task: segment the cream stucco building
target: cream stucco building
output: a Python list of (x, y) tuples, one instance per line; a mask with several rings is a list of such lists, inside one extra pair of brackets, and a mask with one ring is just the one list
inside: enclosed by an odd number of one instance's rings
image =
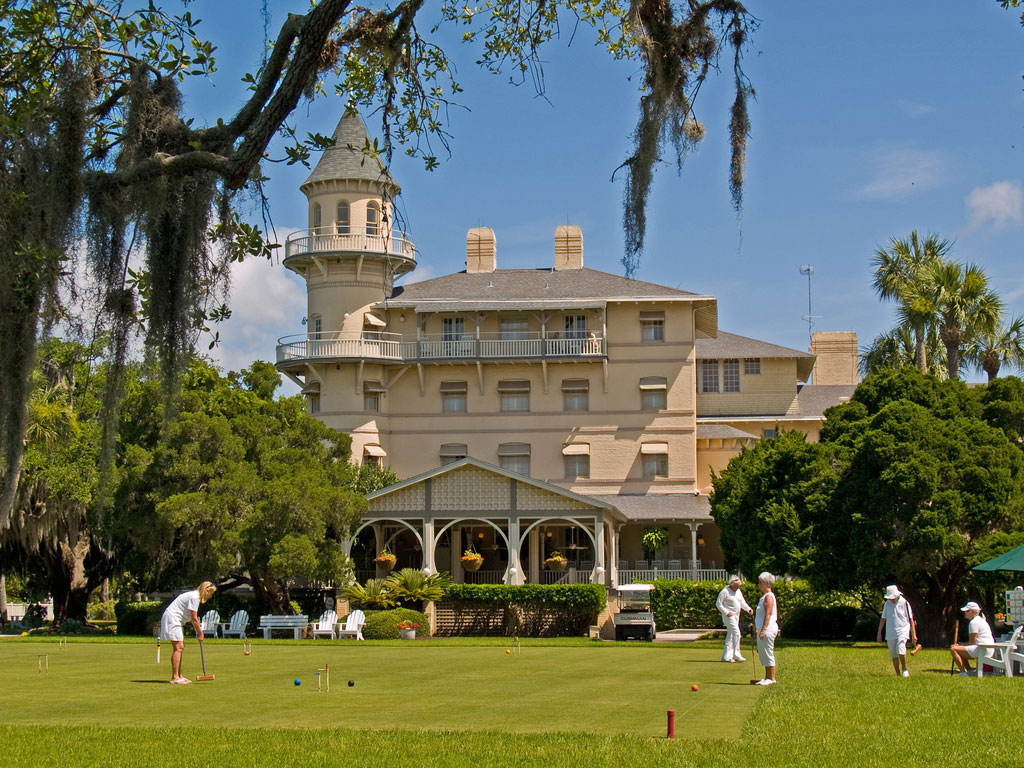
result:
[[(305, 278), (308, 296), (307, 332), (279, 340), (276, 367), (302, 387), (309, 413), (351, 437), (355, 462), (383, 462), (406, 481), (371, 495), (364, 536), (374, 531), (367, 552), (388, 545), (404, 565), (451, 571), (457, 580), (522, 581), (586, 580), (612, 584), (665, 573), (694, 578), (723, 578), (723, 559), (708, 502), (712, 476), (743, 448), (781, 428), (798, 429), (816, 439), (824, 409), (849, 397), (856, 383), (857, 341), (853, 333), (817, 334), (813, 354), (719, 331), (716, 298), (585, 268), (583, 234), (577, 226), (557, 226), (545, 263), (534, 269), (500, 269), (497, 233), (484, 226), (468, 230), (463, 271), (396, 287), (394, 281), (417, 266), (412, 238), (394, 229), (391, 202), (400, 189), (386, 171), (360, 153), (367, 136), (362, 121), (353, 115), (339, 122), (335, 139), (301, 189), (309, 200), (309, 229), (288, 237), (283, 265)], [(669, 541), (648, 559), (639, 543), (645, 526), (665, 528)], [(465, 549), (477, 549), (485, 559), (479, 572), (465, 573), (458, 558)], [(543, 559), (555, 549), (569, 557), (570, 569), (557, 574), (543, 568)]]

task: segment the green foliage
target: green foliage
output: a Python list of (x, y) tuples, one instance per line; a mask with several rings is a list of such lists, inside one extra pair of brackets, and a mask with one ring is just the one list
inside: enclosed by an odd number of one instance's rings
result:
[(341, 593), (353, 606), (370, 609), (385, 609), (394, 606), (396, 601), (385, 579), (368, 579), (365, 584), (353, 583), (344, 588)]
[(418, 624), (417, 635), (426, 637), (430, 635), (429, 622), (426, 616), (421, 612), (405, 608), (397, 608), (392, 610), (374, 611), (365, 612), (366, 620), (363, 630), (363, 635), (367, 640), (400, 639), (400, 632), (398, 624), (404, 622)]
[(105, 602), (101, 601), (89, 603), (87, 615), (90, 620), (99, 619), (104, 619), (115, 616), (116, 603), (113, 599)]
[(641, 544), (644, 552), (650, 554), (668, 545), (668, 534), (666, 529), (658, 526), (648, 526), (643, 529), (641, 540)]
[(427, 575), (420, 569), (404, 568), (399, 571), (391, 573), (386, 580), (386, 587), (395, 600), (407, 607), (417, 606), (429, 602), (436, 602), (444, 597), (446, 590), (451, 587), (452, 581), (448, 573), (438, 573)]
[(71, 618), (62, 621), (59, 626), (59, 633), (65, 635), (76, 635), (81, 634), (84, 626), (82, 622)]
[(492, 634), (534, 636), (568, 636), (584, 634), (606, 604), (606, 588), (597, 584), (555, 585), (524, 584), (520, 585), (490, 584), (481, 585), (455, 584), (448, 589), (448, 596), (454, 603), (457, 616), (456, 634)]
[(161, 601), (142, 601), (144, 602), (128, 603), (119, 602), (115, 607), (115, 613), (119, 635), (150, 635), (149, 627), (154, 623), (159, 623), (165, 606)]
[(876, 635), (879, 616), (859, 609), (853, 606), (797, 606), (782, 626), (782, 633), (784, 637), (797, 639), (834, 640), (852, 639), (857, 640), (870, 640)]
[(1018, 377), (1006, 377), (993, 380), (986, 386), (981, 396), (984, 418), (991, 425), (1002, 430), (1010, 442), (1024, 449), (1024, 383)]

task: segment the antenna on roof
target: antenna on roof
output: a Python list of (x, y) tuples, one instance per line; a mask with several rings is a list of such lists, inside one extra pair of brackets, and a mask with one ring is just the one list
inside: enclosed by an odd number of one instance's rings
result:
[(812, 331), (814, 324), (813, 320), (822, 318), (822, 316), (812, 314), (811, 287), (811, 278), (814, 272), (813, 266), (808, 264), (799, 266), (799, 271), (801, 275), (806, 275), (808, 280), (808, 310), (806, 314), (801, 317), (808, 323), (808, 331), (809, 343), (812, 337)]

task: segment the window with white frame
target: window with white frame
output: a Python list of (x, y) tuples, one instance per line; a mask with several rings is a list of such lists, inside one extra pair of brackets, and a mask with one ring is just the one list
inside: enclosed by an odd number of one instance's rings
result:
[(564, 411), (589, 411), (589, 379), (564, 379), (562, 382), (563, 404)]
[(530, 445), (523, 443), (505, 443), (498, 446), (499, 465), (504, 469), (527, 476), (530, 474)]
[(380, 226), (380, 210), (378, 204), (374, 201), (370, 201), (366, 207), (366, 234), (370, 236), (375, 236), (379, 234)]
[(363, 381), (364, 411), (371, 412), (380, 412), (381, 408), (381, 397), (385, 390), (379, 381), (371, 380)]
[(568, 444), (563, 447), (564, 478), (589, 478), (590, 474), (590, 448), (589, 444)]
[(444, 317), (442, 321), (443, 341), (459, 341), (465, 336), (465, 320), (461, 317)]
[(722, 362), (722, 378), (723, 392), (740, 392), (740, 386), (739, 359), (724, 359)]
[(644, 443), (641, 447), (643, 479), (663, 478), (668, 477), (668, 445), (664, 443)]
[(500, 319), (500, 338), (503, 340), (523, 340), (527, 338), (528, 328), (528, 321), (524, 318), (509, 317)]
[(719, 384), (718, 359), (701, 360), (701, 391), (707, 393), (717, 393), (719, 390)]
[(313, 315), (309, 317), (308, 326), (311, 335), (310, 338), (314, 340), (318, 340), (322, 338), (322, 317), (319, 315)]
[(573, 314), (571, 315), (566, 315), (564, 320), (565, 328), (565, 338), (574, 339), (587, 338), (587, 323), (585, 314)]
[(320, 413), (320, 393), (315, 393), (307, 394), (308, 413), (312, 415)]
[(644, 377), (640, 379), (641, 401), (641, 408), (646, 411), (663, 410), (667, 409), (667, 381), (665, 377)]
[(313, 225), (314, 229), (318, 229), (321, 227), (322, 219), (322, 211), (320, 203), (314, 203), (312, 209), (312, 213)]
[(642, 342), (664, 342), (664, 311), (640, 311), (641, 339)]
[(521, 412), (530, 410), (530, 381), (522, 379), (499, 380), (498, 391), (500, 395), (500, 410), (507, 412)]
[(442, 412), (449, 413), (466, 412), (467, 408), (467, 391), (468, 389), (466, 381), (442, 381), (440, 387), (442, 402)]
[(761, 375), (761, 358), (744, 358), (744, 375)]
[(380, 445), (374, 444), (364, 445), (363, 458), (363, 465), (369, 464), (377, 466), (382, 466), (386, 453)]
[(440, 450), (440, 462), (442, 466), (449, 464), (454, 463), (467, 457), (468, 453), (466, 444), (442, 444)]
[(335, 230), (337, 234), (350, 234), (351, 223), (350, 214), (350, 206), (348, 202), (344, 201), (340, 201), (337, 205), (336, 210)]

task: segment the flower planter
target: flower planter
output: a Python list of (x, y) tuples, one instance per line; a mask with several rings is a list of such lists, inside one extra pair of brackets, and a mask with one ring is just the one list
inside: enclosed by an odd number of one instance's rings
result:
[(567, 561), (563, 560), (547, 560), (545, 563), (546, 568), (554, 572), (561, 572), (565, 570), (567, 566)]
[(400, 638), (403, 640), (415, 640), (416, 632), (415, 628), (410, 628), (406, 629), (402, 628), (404, 629), (400, 629)]
[(470, 571), (475, 571), (479, 570), (482, 565), (483, 559), (471, 558), (473, 559), (461, 559), (462, 566), (465, 570)]
[(396, 559), (388, 558), (375, 558), (374, 563), (379, 567), (386, 571), (390, 571), (394, 568), (396, 563)]

